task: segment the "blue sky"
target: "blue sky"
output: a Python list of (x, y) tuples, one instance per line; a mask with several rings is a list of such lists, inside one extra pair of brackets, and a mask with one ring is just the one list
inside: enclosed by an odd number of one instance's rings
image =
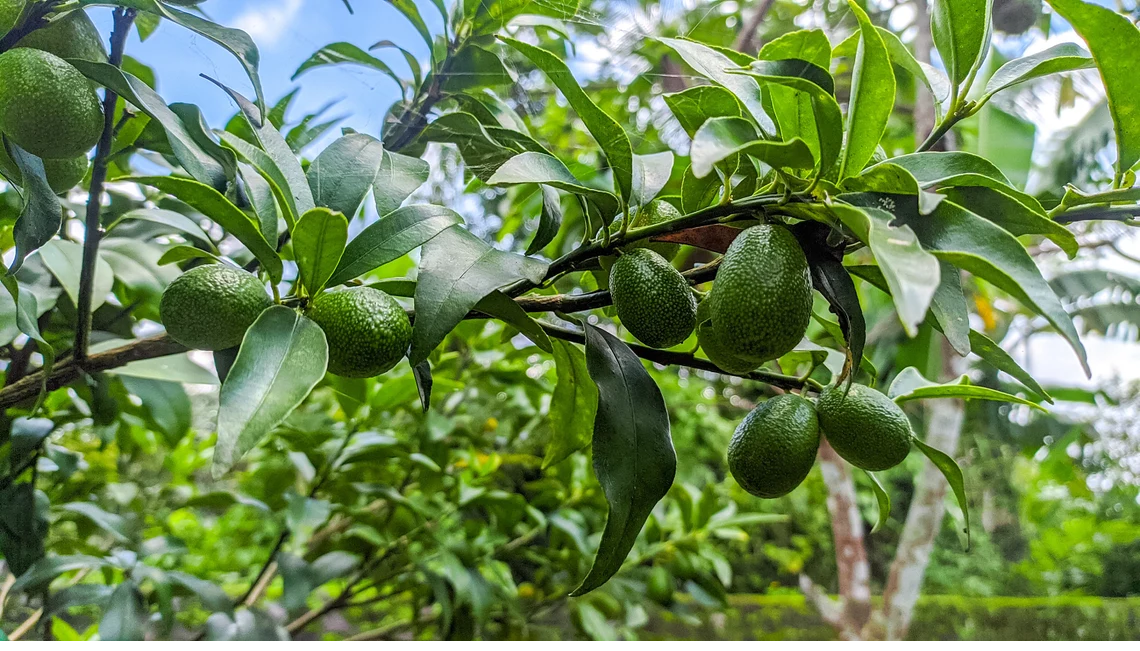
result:
[[(291, 115), (294, 119), (334, 99), (340, 100), (329, 115), (347, 115), (342, 125), (377, 135), (387, 108), (398, 99), (398, 87), (389, 77), (362, 67), (341, 65), (309, 71), (295, 82), (289, 80), (298, 66), (323, 45), (345, 40), (365, 49), (377, 41), (389, 39), (409, 49), (423, 61), (427, 61), (427, 45), (401, 14), (384, 0), (352, 0), (355, 15), (350, 15), (341, 0), (211, 0), (201, 6), (213, 21), (249, 32), (261, 51), (261, 77), (270, 103), (298, 85), (302, 88)], [(252, 87), (234, 58), (209, 40), (167, 21), (144, 43), (132, 34), (126, 53), (156, 69), (159, 92), (167, 102), (188, 102), (200, 106), (212, 127), (219, 128), (237, 109), (217, 87), (199, 76), (202, 72), (252, 96)], [(398, 52), (391, 50), (375, 53), (402, 76), (407, 77), (407, 66)], [(427, 2), (421, 3), (421, 14), (434, 34), (440, 31), (442, 22), (437, 10)], [(110, 33), (111, 9), (96, 8), (88, 10), (105, 37)]]

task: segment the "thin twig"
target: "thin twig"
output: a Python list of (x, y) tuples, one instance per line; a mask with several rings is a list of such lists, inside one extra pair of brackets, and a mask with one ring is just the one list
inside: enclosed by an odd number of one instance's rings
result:
[(31, 3), (25, 10), (23, 20), (0, 39), (0, 53), (10, 50), (20, 41), (30, 33), (48, 25), (47, 17), (63, 0), (47, 0), (39, 3)]

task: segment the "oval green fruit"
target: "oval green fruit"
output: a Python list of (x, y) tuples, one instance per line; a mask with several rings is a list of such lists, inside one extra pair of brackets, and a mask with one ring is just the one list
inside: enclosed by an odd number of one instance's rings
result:
[(88, 15), (83, 10), (76, 10), (52, 21), (46, 26), (32, 32), (19, 41), (15, 47), (32, 48), (48, 52), (63, 59), (78, 59), (105, 63), (108, 59), (100, 34)]
[(709, 295), (711, 319), (721, 342), (732, 356), (762, 363), (779, 357), (793, 349), (801, 340), (811, 318), (812, 300), (810, 275), (807, 260), (795, 237), (785, 227), (777, 225), (759, 225), (748, 228), (739, 234), (727, 250)]
[[(630, 228), (638, 228), (674, 220), (680, 218), (684, 215), (669, 202), (658, 199), (651, 202), (640, 208), (630, 224)], [(648, 239), (638, 240), (627, 246), (627, 248), (647, 248), (656, 252), (669, 261), (674, 259), (680, 248), (679, 244), (664, 242), (653, 242)]]
[(325, 293), (315, 299), (309, 309), (308, 316), (324, 330), (329, 346), (329, 360), (328, 371), (339, 376), (361, 378), (372, 377), (390, 370), (406, 353), (411, 341), (412, 328), (406, 313), (396, 300), (382, 291), (367, 287), (357, 287), (339, 291)]
[(871, 471), (885, 470), (900, 464), (909, 453), (911, 442), (911, 430), (908, 418), (898, 405), (884, 394), (868, 386), (853, 383), (845, 394), (846, 384), (826, 388), (820, 395), (817, 405), (821, 429), (831, 445), (840, 456), (856, 467)]
[(697, 312), (697, 334), (698, 344), (710, 361), (723, 371), (730, 374), (743, 375), (756, 369), (760, 363), (740, 358), (732, 354), (721, 341), (717, 332), (708, 316), (710, 309), (710, 302), (706, 299), (699, 304)]
[(686, 340), (696, 325), (696, 302), (687, 281), (665, 258), (650, 249), (640, 248), (623, 253), (613, 265), (609, 279), (610, 292), (618, 315), (623, 325), (639, 340), (649, 346), (657, 348), (668, 348)]
[(99, 100), (86, 78), (67, 62), (50, 53), (30, 48), (16, 48), (0, 55), (0, 130), (22, 148), (44, 159), (63, 159), (79, 156), (96, 145), (103, 128), (103, 115)]
[[(60, 159), (42, 159), (47, 182), (54, 193), (61, 194), (66, 192), (80, 183), (85, 176), (88, 168), (88, 159), (85, 153), (72, 158)], [(3, 147), (0, 147), (0, 173), (17, 185), (23, 186), (23, 176), (18, 166)]]
[(674, 580), (667, 568), (656, 564), (651, 570), (646, 580), (646, 596), (653, 601), (663, 606), (668, 606), (673, 603), (675, 588)]
[(6, 35), (16, 24), (26, 4), (26, 0), (0, 0), (0, 38)]
[(795, 394), (784, 394), (768, 400), (751, 411), (737, 428), (728, 446), (728, 468), (738, 484), (752, 495), (763, 498), (776, 498), (791, 492), (805, 479), (815, 462), (820, 440), (816, 410), (809, 401)]
[(210, 264), (191, 269), (173, 281), (164, 292), (160, 302), (160, 316), (169, 335), (176, 341), (190, 348), (215, 351), (240, 345), (247, 329), (272, 302), (261, 281), (251, 274), (222, 264)]

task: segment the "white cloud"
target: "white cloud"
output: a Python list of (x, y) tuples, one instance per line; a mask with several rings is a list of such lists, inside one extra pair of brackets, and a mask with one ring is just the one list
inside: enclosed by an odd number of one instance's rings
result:
[(302, 9), (305, 0), (282, 0), (284, 1), (265, 2), (258, 6), (247, 10), (232, 21), (233, 26), (248, 33), (259, 46), (271, 47), (283, 38)]

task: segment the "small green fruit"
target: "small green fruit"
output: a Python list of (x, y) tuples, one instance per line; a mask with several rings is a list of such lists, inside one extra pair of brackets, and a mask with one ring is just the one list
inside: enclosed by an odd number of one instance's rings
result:
[[(85, 176), (88, 168), (88, 160), (86, 155), (82, 154), (73, 158), (57, 159), (46, 159), (42, 161), (48, 183), (53, 192), (61, 194), (71, 189), (80, 183)], [(23, 177), (18, 166), (3, 147), (0, 147), (0, 173), (16, 185), (24, 186)]]
[(27, 0), (0, 0), (0, 38), (6, 35), (15, 25), (21, 15)]
[(412, 328), (406, 313), (396, 300), (380, 290), (366, 287), (357, 287), (323, 294), (313, 301), (307, 315), (324, 330), (329, 346), (329, 372), (339, 376), (361, 378), (372, 377), (390, 370), (406, 353), (411, 341)]
[(761, 363), (777, 358), (790, 351), (800, 342), (811, 318), (812, 299), (810, 275), (807, 260), (795, 237), (785, 227), (777, 225), (758, 225), (745, 230), (737, 236), (726, 252), (709, 295), (711, 321), (726, 351), (736, 357)]
[(638, 248), (622, 254), (612, 267), (609, 280), (610, 290), (617, 313), (623, 325), (638, 339), (650, 347), (667, 348), (683, 342), (692, 333), (696, 323), (696, 301), (686, 280), (666, 259), (650, 249)]
[(675, 585), (674, 580), (668, 569), (659, 565), (655, 565), (650, 571), (649, 575), (646, 580), (646, 594), (649, 599), (662, 606), (668, 606), (672, 604), (674, 600)]
[(103, 130), (103, 115), (99, 100), (86, 78), (67, 62), (52, 54), (37, 49), (17, 48), (0, 55), (0, 130), (24, 149), (44, 159), (64, 159), (79, 156), (95, 146)]
[(222, 264), (210, 264), (191, 269), (173, 281), (164, 292), (160, 302), (160, 316), (170, 337), (189, 348), (215, 351), (240, 345), (247, 329), (272, 302), (261, 281), (251, 274)]
[(83, 10), (76, 10), (54, 20), (47, 26), (30, 33), (18, 42), (16, 47), (32, 48), (48, 52), (62, 59), (76, 59), (99, 62), (106, 62), (108, 58), (101, 36), (88, 15)]
[(900, 464), (909, 453), (911, 442), (911, 430), (908, 418), (897, 404), (881, 392), (864, 385), (852, 384), (845, 396), (846, 384), (825, 388), (819, 397), (817, 407), (821, 429), (831, 445), (840, 456), (856, 467), (871, 471), (885, 470)]
[[(682, 213), (669, 202), (660, 199), (652, 201), (639, 209), (630, 224), (630, 228), (638, 228), (674, 220), (683, 217)], [(653, 242), (648, 239), (638, 240), (627, 246), (628, 249), (637, 248), (647, 248), (656, 252), (666, 259), (672, 261), (680, 250), (680, 244), (664, 242)]]
[(706, 299), (699, 304), (697, 314), (697, 336), (699, 345), (706, 355), (718, 368), (727, 373), (741, 375), (748, 373), (756, 369), (760, 363), (734, 356), (721, 341), (711, 320), (707, 316), (710, 310), (710, 302)]
[(763, 498), (776, 498), (791, 492), (805, 479), (814, 464), (820, 441), (816, 410), (809, 401), (795, 394), (784, 394), (767, 400), (749, 413), (737, 428), (728, 446), (728, 465), (731, 473), (741, 487), (751, 494)]

